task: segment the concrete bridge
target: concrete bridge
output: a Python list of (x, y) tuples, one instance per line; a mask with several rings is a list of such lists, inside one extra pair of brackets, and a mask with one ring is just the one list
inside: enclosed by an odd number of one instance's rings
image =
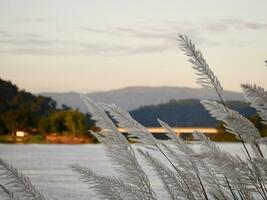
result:
[[(218, 132), (219, 131), (215, 128), (207, 127), (174, 127), (173, 130), (178, 134), (176, 135), (181, 135), (181, 137), (186, 138), (190, 137), (194, 131), (198, 130), (199, 131), (209, 135), (212, 134), (217, 134)], [(166, 135), (165, 135), (166, 133), (164, 129), (160, 127), (147, 127), (148, 131), (153, 134), (156, 138), (161, 139), (167, 139)], [(127, 131), (123, 128), (118, 128), (118, 130), (122, 133), (126, 133), (127, 135)]]

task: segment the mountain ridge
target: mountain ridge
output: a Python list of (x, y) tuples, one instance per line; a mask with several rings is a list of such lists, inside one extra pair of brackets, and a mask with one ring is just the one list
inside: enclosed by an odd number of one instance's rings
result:
[[(150, 87), (152, 86), (132, 86), (113, 90), (87, 93), (82, 94), (88, 96), (92, 99), (97, 102), (101, 102), (111, 104), (115, 104), (129, 111), (136, 109), (143, 106), (154, 105), (165, 103), (173, 99), (177, 100), (186, 99), (206, 99), (217, 100), (218, 98), (205, 89), (201, 88), (178, 87), (168, 86)], [(83, 103), (80, 98), (80, 93), (72, 91), (70, 92), (44, 92), (39, 94), (45, 96), (50, 97), (57, 101), (58, 106), (62, 106), (64, 104), (73, 108), (78, 108), (81, 112), (86, 112), (87, 110), (86, 106)], [(237, 92), (229, 91), (224, 91), (223, 95), (225, 100), (231, 100), (244, 101), (242, 94)]]

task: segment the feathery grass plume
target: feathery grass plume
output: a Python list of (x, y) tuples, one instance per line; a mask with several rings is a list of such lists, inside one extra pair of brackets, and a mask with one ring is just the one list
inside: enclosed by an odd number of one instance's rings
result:
[[(194, 198), (193, 192), (194, 193), (201, 199), (202, 194), (201, 190), (203, 190), (205, 195), (204, 196), (206, 195), (204, 188), (202, 188), (202, 189), (198, 187), (199, 185), (195, 182), (197, 181), (192, 181), (192, 176), (190, 177), (187, 175), (191, 173), (191, 171), (181, 171), (176, 167), (174, 166), (172, 162), (161, 148), (165, 144), (162, 144), (154, 138), (154, 136), (143, 126), (132, 118), (128, 112), (114, 105), (112, 105), (102, 104), (105, 110), (109, 112), (113, 118), (117, 121), (119, 126), (126, 129), (129, 134), (130, 132), (130, 137), (138, 138), (136, 140), (136, 141), (141, 142), (145, 145), (149, 145), (151, 147), (155, 147), (167, 160), (173, 167), (176, 171), (176, 172), (181, 179), (183, 183), (186, 188), (184, 190), (189, 191), (187, 192), (191, 193), (192, 198)], [(165, 149), (167, 150), (166, 146)]]
[(254, 154), (261, 157), (264, 157), (259, 145), (258, 146), (257, 140), (260, 139), (260, 135), (258, 129), (254, 126), (255, 125), (236, 111), (230, 109), (225, 106), (214, 101), (203, 100), (201, 103), (205, 108), (205, 109), (209, 111), (211, 115), (212, 116), (218, 120), (224, 122), (224, 125), (227, 131), (235, 135), (237, 139), (241, 140), (244, 147), (249, 158), (251, 159), (251, 156), (244, 142), (247, 142), (251, 144)]
[[(209, 65), (208, 65), (203, 57), (201, 52), (195, 48), (195, 46), (187, 36), (184, 36), (179, 34), (179, 44), (181, 48), (181, 50), (185, 52), (185, 56), (186, 54), (189, 58), (189, 60), (193, 65), (193, 69), (197, 70), (196, 74), (200, 76), (197, 82), (205, 88), (214, 92), (217, 94), (226, 111), (228, 110), (228, 108), (225, 103), (222, 97), (222, 93), (223, 89), (219, 81), (212, 71), (210, 70)], [(252, 157), (251, 156), (243, 140), (241, 135), (238, 135), (237, 139), (240, 139), (247, 154), (250, 159)], [(253, 144), (257, 147), (252, 149), (255, 150), (259, 151), (257, 152), (253, 151), (255, 152), (253, 153), (258, 154), (263, 157), (263, 155), (259, 145), (256, 142)]]
[(178, 175), (178, 174), (173, 171), (168, 167), (156, 158), (149, 153), (138, 149), (141, 154), (148, 162), (151, 165), (158, 175), (165, 188), (169, 195), (170, 199), (174, 200), (183, 199), (187, 199), (194, 200), (195, 198), (192, 192), (193, 191), (188, 190), (188, 189), (185, 184)]
[[(181, 48), (181, 50), (185, 52), (185, 56), (186, 54), (189, 58), (189, 60), (193, 65), (193, 69), (197, 70), (196, 74), (200, 76), (197, 81), (200, 85), (217, 94), (221, 102), (224, 106), (227, 111), (228, 109), (222, 97), (223, 88), (222, 87), (218, 79), (211, 70), (203, 57), (201, 52), (195, 48), (195, 46), (187, 36), (179, 35), (179, 44)], [(251, 157), (250, 154), (244, 142), (241, 137), (240, 135), (239, 138), (241, 141), (245, 150), (246, 150), (248, 157), (252, 158)], [(259, 146), (257, 146), (258, 151), (261, 152), (261, 150)]]
[(227, 111), (225, 107), (221, 104), (214, 101), (204, 100), (202, 100), (201, 103), (205, 108), (207, 110), (208, 110), (213, 117), (220, 121), (222, 121), (225, 123), (224, 125), (228, 132), (233, 134), (237, 136), (238, 140), (240, 136), (243, 141), (244, 141), (252, 144), (256, 142), (256, 140), (261, 137), (260, 136), (258, 129), (253, 125), (253, 123), (246, 118), (244, 117), (236, 111), (229, 109), (228, 107)]
[(154, 147), (158, 148), (158, 143), (159, 143), (153, 135), (149, 132), (147, 128), (142, 125), (132, 118), (130, 114), (126, 111), (119, 107), (115, 105), (101, 104), (102, 108), (105, 110), (118, 122), (118, 126), (127, 130), (128, 136), (132, 141), (134, 141), (148, 145), (153, 148)]
[(179, 40), (178, 38), (180, 48), (183, 52), (184, 50), (185, 55), (189, 57), (188, 61), (194, 66), (191, 67), (196, 70), (196, 74), (200, 77), (197, 79), (197, 83), (198, 83), (203, 87), (211, 91), (216, 93), (222, 101), (223, 102), (222, 98), (222, 94), (223, 88), (220, 83), (217, 77), (216, 76), (209, 67), (201, 52), (197, 50), (195, 46), (190, 39), (186, 36), (179, 34)]
[[(226, 188), (230, 186), (234, 191), (236, 196), (240, 193), (248, 199), (253, 199), (253, 194), (260, 194), (265, 200), (265, 195), (266, 191), (262, 185), (267, 183), (261, 178), (266, 178), (266, 174), (256, 166), (254, 162), (250, 160), (247, 162), (243, 161), (239, 156), (234, 156), (229, 153), (219, 150), (221, 149), (207, 137), (203, 133), (195, 132), (195, 134), (201, 142), (201, 151), (195, 156), (202, 160), (204, 159), (209, 165), (209, 169), (213, 169), (216, 174), (221, 176), (222, 180), (221, 185)], [(229, 185), (226, 184), (229, 183)]]
[(15, 195), (15, 194), (7, 189), (2, 185), (0, 183), (0, 197), (4, 199), (1, 200), (19, 200)]
[[(184, 184), (187, 188), (187, 190), (191, 190), (197, 194), (198, 194), (198, 197), (201, 197), (201, 193), (199, 189), (204, 191), (204, 195), (206, 195), (204, 188), (202, 188), (202, 189), (198, 187), (199, 185), (193, 181), (191, 181), (192, 177), (187, 177), (189, 176), (185, 174), (191, 173), (190, 171), (186, 172), (183, 172), (173, 165), (172, 160), (171, 161), (161, 147), (165, 146), (158, 141), (157, 141), (151, 133), (143, 126), (131, 117), (130, 114), (117, 106), (113, 105), (101, 104), (104, 109), (109, 112), (112, 117), (117, 121), (119, 126), (126, 129), (129, 134), (130, 134), (130, 138), (134, 137), (135, 141), (136, 141), (140, 142), (145, 145), (149, 145), (149, 147), (152, 147), (160, 152), (174, 168), (184, 183)], [(195, 197), (194, 196), (193, 193), (191, 196)]]
[(131, 186), (133, 185), (126, 184), (121, 180), (119, 178), (103, 176), (104, 175), (99, 175), (94, 172), (88, 168), (77, 165), (72, 165), (71, 168), (80, 175), (81, 179), (87, 184), (100, 196), (104, 199), (115, 200), (122, 200), (126, 199), (131, 200), (143, 200), (143, 196), (141, 192), (136, 186)]
[(165, 129), (166, 133), (166, 135), (171, 139), (170, 141), (175, 145), (170, 147), (170, 146), (163, 144), (163, 146), (168, 156), (176, 168), (180, 170), (183, 177), (189, 185), (194, 186), (195, 189), (198, 189), (198, 194), (200, 190), (201, 191), (197, 182), (197, 176), (195, 175), (199, 175), (199, 170), (196, 164), (192, 158), (191, 157), (195, 152), (187, 145), (185, 143), (182, 139), (178, 137), (173, 129), (166, 123), (158, 119), (158, 121), (162, 127), (163, 128)]
[[(201, 145), (200, 152), (194, 154), (195, 157), (201, 160), (206, 160), (208, 163), (213, 165), (212, 168), (217, 171), (215, 172), (218, 174), (224, 175), (242, 180), (243, 178), (242, 179), (243, 174), (239, 174), (242, 172), (239, 167), (244, 163), (240, 163), (240, 159), (234, 156), (229, 153), (223, 151), (204, 134), (198, 131), (195, 131), (193, 135), (195, 139), (199, 140)], [(244, 182), (248, 181), (247, 180), (246, 178)]]
[(265, 89), (264, 88), (249, 84), (242, 84), (241, 86), (243, 90), (244, 94), (244, 96), (247, 102), (251, 103), (251, 107), (255, 108), (257, 111), (262, 120), (262, 123), (266, 125), (267, 125), (267, 92), (263, 90)]
[(263, 199), (267, 199), (266, 181), (266, 177), (262, 176), (263, 173), (262, 172), (259, 167), (258, 167), (254, 161), (250, 160), (248, 162), (248, 169), (246, 169), (247, 174), (246, 174), (251, 180), (251, 181), (254, 185), (257, 192), (257, 193), (261, 195)]
[(92, 119), (96, 121), (96, 126), (102, 129), (98, 132), (92, 132), (97, 138), (104, 146), (108, 155), (113, 163), (117, 166), (116, 170), (123, 175), (126, 181), (135, 186), (139, 189), (141, 194), (143, 195), (143, 199), (151, 200), (155, 200), (156, 196), (150, 185), (149, 179), (138, 162), (133, 149), (126, 138), (117, 130), (117, 128), (112, 121), (101, 107), (99, 104), (92, 102), (92, 100), (82, 95), (81, 97), (88, 107), (88, 111), (92, 114)]
[[(184, 142), (181, 138), (177, 136), (177, 134), (167, 123), (162, 121), (163, 120), (158, 119), (158, 121), (162, 127), (166, 132), (166, 134), (176, 147), (185, 155), (189, 156), (195, 152), (189, 147)], [(178, 134), (180, 134), (179, 132)]]
[[(201, 189), (202, 179), (205, 179), (206, 186), (209, 192), (220, 199), (225, 199), (229, 196), (225, 190), (220, 185), (219, 177), (213, 171), (213, 170), (208, 167), (205, 162), (198, 159), (196, 160), (194, 156), (197, 153), (192, 149), (183, 141), (179, 138), (171, 127), (166, 123), (158, 119), (159, 122), (166, 132), (168, 137), (170, 138), (174, 145), (171, 149), (166, 144), (165, 149), (168, 153), (167, 153), (170, 158), (176, 165), (179, 169), (184, 171), (185, 177), (189, 185), (194, 185), (194, 188), (198, 188), (198, 192), (201, 192), (202, 188)], [(174, 150), (176, 149), (180, 152), (178, 153)], [(188, 178), (193, 181), (188, 182)]]
[(206, 161), (201, 160), (203, 161), (199, 161), (201, 167), (198, 168), (201, 168), (201, 177), (203, 181), (204, 181), (207, 188), (208, 193), (215, 199), (222, 199), (226, 200), (230, 199), (231, 196), (229, 191), (226, 190), (231, 188), (223, 187), (224, 180), (223, 182), (222, 179), (218, 174), (217, 174), (215, 170), (209, 166), (206, 162)]
[(19, 199), (36, 200), (45, 200), (44, 196), (32, 185), (28, 177), (17, 171), (17, 169), (0, 158), (0, 176), (2, 180), (5, 180), (6, 184), (5, 182), (4, 186), (7, 192), (8, 191), (12, 189), (13, 194), (19, 198)]
[(171, 162), (172, 163), (177, 174), (181, 179), (184, 183), (184, 184), (187, 188), (193, 195), (195, 199), (207, 199), (207, 194), (202, 181), (201, 181), (199, 168), (196, 163), (192, 160), (190, 156), (186, 155), (185, 155), (175, 148), (175, 146), (170, 146), (166, 144), (162, 144), (164, 151)]
[(264, 185), (267, 185), (267, 159), (261, 158), (254, 158), (253, 161), (257, 167), (258, 167), (260, 172), (262, 173), (260, 174), (264, 174), (260, 177), (262, 177), (262, 181), (264, 182)]

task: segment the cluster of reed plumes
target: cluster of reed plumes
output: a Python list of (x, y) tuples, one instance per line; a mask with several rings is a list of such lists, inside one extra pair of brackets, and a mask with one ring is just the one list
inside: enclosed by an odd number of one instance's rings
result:
[[(70, 167), (80, 175), (81, 179), (95, 191), (101, 199), (120, 200), (157, 200), (157, 195), (151, 186), (149, 178), (137, 160), (135, 151), (125, 136), (118, 132), (117, 126), (126, 129), (128, 134), (128, 139), (139, 143), (150, 149), (142, 148), (137, 150), (155, 171), (160, 179), (169, 199), (175, 200), (186, 199), (194, 200), (223, 199), (247, 200), (258, 199), (267, 200), (267, 161), (260, 147), (260, 143), (266, 143), (266, 139), (260, 137), (260, 133), (250, 121), (235, 111), (226, 106), (223, 99), (223, 89), (219, 81), (209, 67), (202, 55), (188, 37), (179, 34), (179, 44), (181, 48), (189, 58), (198, 76), (198, 83), (219, 96), (219, 102), (205, 100), (201, 102), (213, 117), (224, 122), (227, 131), (235, 135), (242, 143), (245, 155), (245, 160), (239, 157), (223, 151), (204, 134), (197, 131), (193, 134), (196, 139), (200, 141), (201, 150), (197, 152), (179, 138), (170, 126), (165, 122), (158, 120), (160, 124), (165, 130), (169, 138), (170, 143), (166, 143), (156, 140), (147, 129), (132, 118), (129, 113), (114, 105), (96, 103), (86, 97), (81, 96), (88, 108), (100, 131), (92, 133), (104, 146), (120, 177), (103, 176), (84, 166), (74, 165)], [(6, 199), (45, 199), (33, 186), (28, 179), (4, 161), (0, 160), (0, 190)], [(252, 107), (256, 109), (264, 124), (267, 124), (267, 93), (260, 87), (244, 83), (242, 87), (246, 99)], [(160, 159), (153, 154), (154, 150), (159, 152), (164, 160)], [(1, 181), (4, 176), (5, 182)]]

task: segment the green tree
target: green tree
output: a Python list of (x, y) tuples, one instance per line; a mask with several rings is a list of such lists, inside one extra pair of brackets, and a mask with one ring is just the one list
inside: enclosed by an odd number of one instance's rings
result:
[(50, 116), (46, 116), (40, 119), (39, 120), (37, 125), (37, 129), (39, 133), (43, 134), (50, 133), (51, 131), (51, 129)]
[(65, 124), (68, 128), (68, 131), (73, 135), (71, 136), (76, 136), (76, 134), (83, 134), (87, 132), (86, 120), (84, 114), (83, 114), (77, 110), (71, 110), (73, 109), (66, 111)]
[(54, 112), (53, 112), (50, 117), (51, 132), (54, 132), (64, 134), (62, 133), (67, 132), (68, 129), (65, 124), (65, 118), (66, 112), (61, 110), (59, 110)]

